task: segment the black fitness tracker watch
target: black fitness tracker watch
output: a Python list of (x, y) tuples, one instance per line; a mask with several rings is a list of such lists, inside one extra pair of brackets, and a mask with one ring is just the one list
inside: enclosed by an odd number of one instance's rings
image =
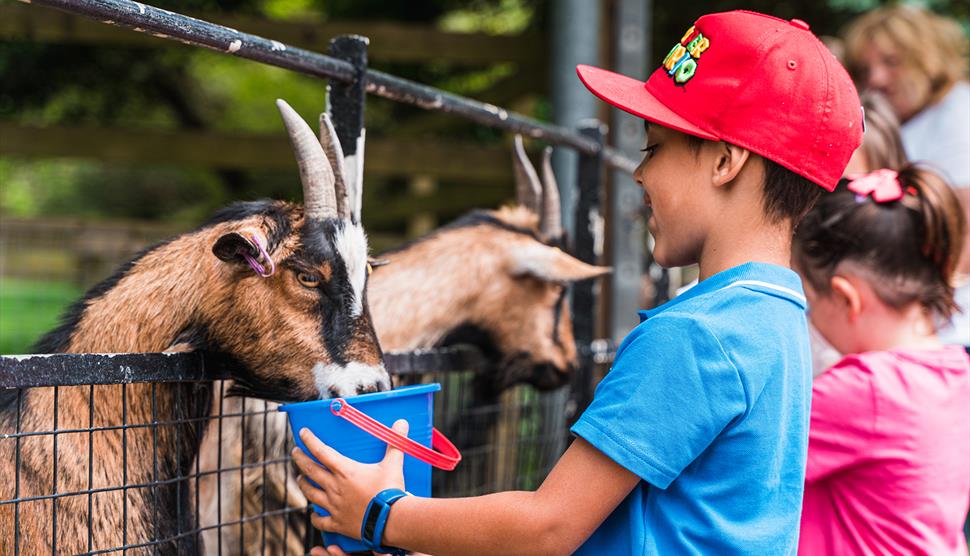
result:
[(399, 489), (387, 489), (376, 494), (366, 508), (361, 528), (361, 542), (370, 550), (384, 554), (391, 554), (395, 556), (405, 556), (406, 552), (400, 548), (382, 546), (381, 541), (391, 506), (398, 500), (409, 494)]

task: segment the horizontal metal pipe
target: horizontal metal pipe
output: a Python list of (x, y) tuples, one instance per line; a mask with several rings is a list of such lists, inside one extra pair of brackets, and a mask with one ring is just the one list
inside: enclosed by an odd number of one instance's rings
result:
[(226, 358), (200, 352), (186, 353), (65, 354), (25, 355), (0, 356), (0, 388), (20, 388), (50, 386), (70, 386), (94, 384), (118, 384), (161, 381), (166, 382), (180, 382), (210, 380), (229, 377), (231, 362)]
[[(355, 78), (354, 66), (348, 62), (265, 38), (130, 0), (20, 0), (26, 3), (51, 7), (151, 35), (213, 50), (317, 77), (348, 82)], [(426, 109), (453, 113), (483, 125), (523, 134), (553, 144), (568, 146), (586, 154), (602, 153), (605, 163), (631, 173), (637, 164), (612, 148), (601, 146), (564, 127), (549, 124), (500, 108), (375, 70), (368, 70), (365, 76), (367, 93)]]
[[(67, 354), (0, 355), (0, 389), (59, 386), (100, 385), (146, 382), (191, 382), (230, 378), (234, 363), (232, 359), (223, 355), (205, 352), (183, 353)], [(386, 352), (384, 358), (385, 365), (391, 375), (405, 375), (432, 372), (480, 371), (487, 367), (487, 363), (480, 351), (470, 346), (457, 346), (447, 348), (431, 349), (408, 352)], [(606, 340), (594, 340), (591, 345), (580, 346), (580, 351), (599, 358), (598, 363), (611, 360), (615, 347)]]
[[(144, 382), (194, 382), (230, 378), (233, 368), (239, 366), (232, 359), (220, 354), (201, 352), (186, 353), (65, 354), (11, 355), (0, 356), (0, 389), (61, 386), (121, 384)], [(427, 372), (472, 371), (482, 370), (487, 362), (478, 350), (469, 346), (457, 347), (385, 354), (385, 366), (392, 375), (418, 374)]]

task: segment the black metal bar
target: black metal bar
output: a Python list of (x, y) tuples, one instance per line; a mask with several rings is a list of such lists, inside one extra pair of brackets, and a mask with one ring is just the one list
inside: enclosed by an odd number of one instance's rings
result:
[[(193, 353), (65, 354), (29, 355), (0, 355), (0, 389), (58, 386), (80, 386), (161, 382), (201, 382), (231, 378), (232, 370), (237, 363), (227, 356), (214, 353), (197, 352)], [(481, 352), (472, 346), (457, 346), (447, 348), (384, 353), (385, 365), (390, 373), (396, 375), (417, 375), (434, 372), (452, 372), (487, 369), (488, 364)], [(585, 350), (583, 342), (578, 342), (581, 351)], [(160, 420), (159, 425), (172, 424)]]
[[(128, 534), (127, 530), (128, 520), (128, 498), (127, 494), (128, 480), (128, 467), (127, 469), (128, 457), (127, 433), (128, 425), (128, 407), (127, 384), (122, 384), (122, 430), (122, 482), (123, 486), (122, 491), (123, 512), (122, 521), (122, 545), (128, 545)], [(122, 555), (126, 554), (125, 550)]]
[(345, 35), (332, 38), (329, 47), (330, 55), (353, 64), (357, 78), (350, 82), (329, 81), (327, 92), (327, 111), (333, 123), (344, 157), (344, 175), (347, 182), (347, 201), (354, 222), (360, 217), (363, 181), (364, 133), (366, 97), (365, 85), (368, 60), (367, 54), (368, 38), (357, 35)]
[(321, 537), (322, 534), (315, 529), (312, 525), (311, 517), (314, 510), (308, 506), (304, 511), (304, 553), (309, 553), (318, 537)]
[[(15, 499), (20, 499), (20, 479), (22, 462), (21, 453), (21, 440), (18, 435), (15, 441)], [(19, 556), (20, 528), (20, 503), (15, 501), (14, 510), (14, 552), (15, 556)], [(22, 408), (23, 390), (18, 389), (17, 392), (15, 433), (20, 434), (22, 427)]]
[[(195, 514), (193, 518), (195, 521), (195, 532), (194, 546), (198, 547), (202, 545), (202, 537), (199, 528), (200, 513), (199, 509), (201, 505), (200, 496), (195, 496)], [(201, 446), (202, 441), (203, 427), (207, 426), (211, 420), (211, 417), (207, 415), (206, 417), (195, 422), (195, 437)], [(200, 492), (199, 487), (199, 479), (201, 475), (199, 468), (201, 458), (195, 457), (195, 492)], [(181, 516), (179, 516), (179, 525), (176, 531), (181, 534), (182, 531)], [(181, 492), (181, 485), (177, 490)], [(176, 426), (176, 430), (182, 427)], [(192, 468), (190, 463), (188, 469)]]
[[(201, 382), (231, 378), (232, 370), (237, 363), (227, 356), (215, 353), (196, 352), (190, 353), (64, 354), (23, 355), (0, 355), (0, 389), (58, 386), (80, 386), (158, 382)], [(488, 364), (479, 350), (471, 346), (456, 346), (447, 348), (385, 353), (384, 361), (389, 372), (396, 375), (418, 375), (433, 372), (484, 370)]]
[[(93, 454), (94, 434), (95, 394), (95, 386), (91, 385), (89, 391), (89, 421), (88, 440), (89, 444), (88, 457), (89, 468), (88, 471), (88, 489), (89, 491), (93, 488), (94, 462)], [(87, 536), (87, 544), (89, 553), (93, 548), (93, 537), (92, 533), (93, 511), (93, 494), (89, 492), (88, 496)]]
[[(153, 512), (153, 538), (158, 539), (160, 535), (159, 525), (158, 502), (158, 488), (157, 484), (159, 475), (158, 458), (158, 424), (157, 401), (157, 383), (151, 383), (151, 408), (152, 430), (152, 451), (153, 457), (152, 480), (154, 486), (152, 488)], [(157, 549), (152, 553), (157, 552)]]
[(267, 485), (267, 469), (268, 465), (265, 460), (268, 454), (268, 411), (267, 402), (263, 401), (262, 444), (262, 450), (261, 459), (263, 464), (261, 483), (263, 486), (261, 499), (261, 527), (260, 554), (266, 555), (266, 520), (268, 488)]
[[(52, 467), (52, 492), (56, 495), (58, 491), (57, 485), (58, 479), (58, 432), (59, 387), (55, 386), (53, 390), (53, 435), (52, 442), (53, 446)], [(57, 511), (58, 501), (56, 498), (51, 501), (52, 514), (51, 531), (51, 545), (52, 555), (56, 556), (57, 550)]]
[[(288, 465), (284, 465), (284, 474), (283, 481), (281, 486), (281, 490), (285, 491), (286, 488), (288, 488), (289, 479), (290, 465), (286, 464)], [(283, 530), (283, 542), (282, 546), (287, 548), (288, 544), (288, 536), (290, 528), (287, 523), (284, 523)], [(291, 434), (288, 429), (287, 436), (287, 440), (291, 440)], [(287, 445), (290, 446), (289, 442)]]
[[(602, 178), (605, 171), (601, 154), (583, 154), (579, 155), (577, 180), (579, 191), (576, 207), (575, 232), (573, 251), (574, 256), (587, 263), (596, 264), (596, 233), (594, 227), (599, 220)], [(573, 285), (572, 301), (573, 333), (578, 346), (589, 346), (595, 336), (595, 284), (592, 280)], [(581, 349), (579, 367), (573, 378), (569, 408), (571, 412), (570, 421), (575, 420), (591, 401), (593, 390), (593, 358)], [(580, 133), (592, 141), (603, 143), (606, 133), (606, 126), (599, 121), (589, 120), (580, 124)]]
[(333, 38), (330, 43), (329, 51), (332, 56), (350, 63), (355, 71), (355, 78), (347, 82), (331, 80), (328, 87), (328, 112), (332, 120), (345, 157), (349, 158), (357, 155), (358, 140), (365, 125), (365, 103), (366, 93), (365, 86), (368, 60), (367, 55), (368, 38), (357, 35), (344, 35)]
[(216, 484), (217, 522), (219, 526), (217, 529), (217, 547), (219, 556), (223, 554), (222, 541), (222, 482), (223, 460), (222, 456), (223, 444), (223, 435), (224, 403), (225, 395), (224, 382), (219, 382), (219, 412), (216, 418), (218, 426), (217, 447), (217, 465)]
[[(248, 439), (246, 431), (246, 424), (247, 420), (244, 418), (240, 418), (240, 426), (241, 430), (240, 437), (241, 441), (239, 446), (240, 460), (240, 465), (245, 465), (246, 446)], [(238, 511), (240, 515), (244, 515), (245, 511), (244, 501), (245, 487), (245, 474), (244, 470), (240, 469), (239, 474), (239, 490)], [(240, 529), (238, 551), (239, 554), (244, 554), (245, 540), (245, 527), (240, 523)], [(244, 414), (245, 412), (247, 398), (240, 398), (241, 406), (241, 410)]]
[(201, 352), (189, 353), (63, 354), (0, 356), (0, 388), (13, 388), (47, 386), (66, 386), (100, 384), (118, 384), (142, 382), (178, 382), (210, 380), (229, 376), (233, 366), (231, 360), (223, 356)]
[[(176, 534), (182, 534), (183, 517), (182, 513), (183, 503), (183, 483), (180, 482), (175, 485), (176, 507)], [(180, 467), (182, 458), (181, 423), (174, 426), (175, 450), (175, 460)], [(183, 393), (182, 389), (175, 389), (174, 402), (174, 415), (179, 416), (183, 415), (182, 410), (182, 401)], [(199, 496), (195, 496), (196, 502), (196, 510), (195, 514), (196, 524), (196, 530), (198, 527), (198, 510)], [(195, 492), (199, 492), (197, 481)], [(197, 466), (199, 458), (195, 458)], [(199, 546), (198, 541), (196, 538), (196, 546)], [(195, 426), (199, 427), (202, 425), (198, 424)], [(160, 488), (157, 484), (155, 488)]]
[[(356, 77), (353, 65), (347, 62), (268, 39), (129, 0), (20, 0), (26, 2), (55, 8), (165, 39), (171, 39), (317, 77), (352, 82)], [(476, 101), (374, 70), (366, 71), (365, 87), (368, 93), (427, 109), (457, 114), (483, 125), (523, 134), (549, 143), (568, 146), (587, 154), (604, 153), (604, 159), (609, 165), (632, 172), (637, 164), (618, 152), (562, 127), (545, 123), (489, 104)]]
[[(19, 436), (15, 439), (15, 499), (20, 500), (20, 479), (22, 462), (21, 453), (21, 440)], [(20, 528), (20, 503), (15, 501), (14, 510), (14, 552), (15, 556), (19, 556)], [(15, 433), (20, 434), (22, 427), (22, 408), (23, 390), (17, 390), (16, 415), (16, 420)]]

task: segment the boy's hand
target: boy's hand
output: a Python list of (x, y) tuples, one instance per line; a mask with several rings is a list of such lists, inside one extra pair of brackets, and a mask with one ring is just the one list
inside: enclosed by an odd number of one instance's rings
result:
[[(345, 457), (315, 437), (307, 428), (300, 430), (300, 438), (309, 451), (323, 466), (319, 465), (297, 447), (292, 452), (293, 460), (303, 474), (298, 480), (299, 487), (309, 501), (327, 510), (331, 516), (322, 517), (314, 513), (310, 521), (317, 528), (327, 532), (332, 532), (359, 539), (362, 521), (367, 506), (373, 497), (382, 490), (393, 488), (404, 489), (403, 466), (403, 452), (389, 446), (383, 460), (375, 464), (363, 464)], [(391, 427), (399, 433), (407, 436), (408, 424), (406, 420), (399, 420)], [(312, 480), (319, 488), (311, 484), (307, 479)]]

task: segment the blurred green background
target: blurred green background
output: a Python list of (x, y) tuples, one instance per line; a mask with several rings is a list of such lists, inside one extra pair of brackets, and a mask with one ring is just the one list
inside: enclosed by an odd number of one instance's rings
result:
[[(307, 119), (324, 109), (325, 82), (256, 63), (75, 18), (50, 9), (0, 0), (0, 353), (24, 353), (38, 336), (56, 323), (58, 314), (87, 288), (144, 245), (196, 225), (217, 208), (232, 201), (268, 197), (294, 199), (300, 194), (295, 169), (289, 161), (254, 162), (235, 149), (269, 137), (285, 142), (272, 99), (285, 98)], [(548, 72), (551, 0), (410, 0), (406, 2), (363, 0), (170, 0), (162, 7), (216, 21), (238, 22), (238, 29), (260, 34), (261, 24), (290, 25), (297, 40), (314, 26), (369, 31), (400, 44), (371, 44), (371, 67), (548, 120)], [(511, 169), (507, 167), (507, 137), (500, 132), (372, 97), (367, 104), (368, 154), (372, 143), (385, 155), (381, 168), (367, 174), (364, 223), (378, 251), (445, 222), (471, 207), (495, 206), (512, 197)], [(690, 1), (652, 3), (652, 59), (658, 59), (700, 13), (741, 8), (808, 20), (817, 34), (834, 35), (854, 16), (881, 4), (875, 0), (710, 2)], [(969, 25), (970, 2), (939, 0), (924, 4)], [(185, 151), (177, 146), (184, 137), (221, 138), (219, 153)], [(446, 39), (459, 47), (421, 54), (421, 40)], [(406, 163), (415, 142), (428, 157), (396, 171), (395, 153)], [(602, 1), (603, 13), (612, 13), (612, 1)], [(306, 38), (320, 49), (321, 40)]]

